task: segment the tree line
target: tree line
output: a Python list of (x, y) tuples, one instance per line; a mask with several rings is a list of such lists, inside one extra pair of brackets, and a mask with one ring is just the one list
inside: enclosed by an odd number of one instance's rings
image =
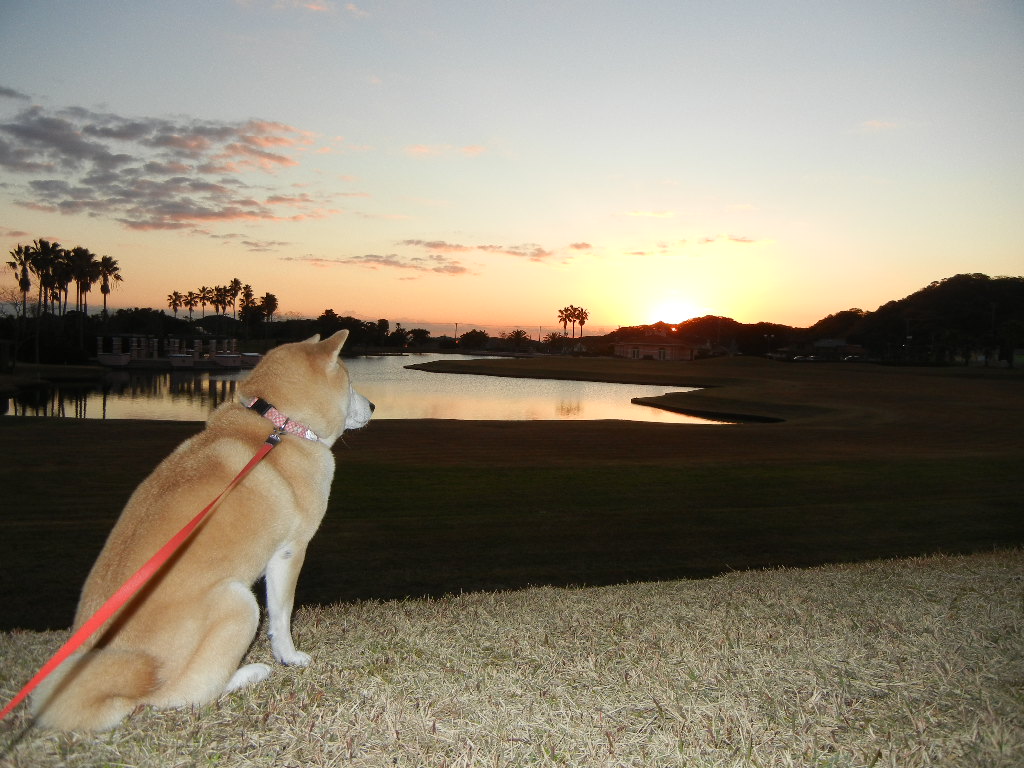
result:
[[(11, 259), (5, 263), (14, 272), (21, 297), (21, 313), (13, 329), (15, 360), (21, 353), (23, 340), (30, 329), (35, 361), (40, 362), (44, 342), (48, 352), (52, 347), (84, 349), (89, 297), (94, 286), (99, 284), (103, 300), (103, 318), (107, 319), (107, 298), (114, 286), (123, 280), (118, 262), (110, 256), (99, 256), (83, 246), (64, 248), (59, 242), (37, 239), (28, 245), (19, 244), (9, 252)], [(77, 342), (72, 339), (65, 325), (69, 314), (76, 317)], [(27, 327), (30, 294), (34, 294), (34, 321), (31, 329)], [(75, 296), (74, 309), (69, 308), (72, 285)]]
[(230, 306), (233, 318), (249, 323), (265, 320), (271, 323), (279, 306), (277, 297), (269, 292), (257, 298), (251, 285), (242, 283), (236, 276), (227, 285), (209, 287), (204, 285), (197, 289), (185, 292), (173, 291), (167, 297), (168, 306), (176, 317), (179, 310), (184, 309), (188, 310), (190, 321), (194, 312), (199, 307), (204, 318), (207, 305), (211, 306), (216, 314), (226, 314)]
[(123, 280), (117, 260), (109, 256), (99, 256), (81, 245), (66, 249), (56, 242), (38, 239), (26, 246), (19, 244), (10, 252), (11, 260), (6, 263), (15, 273), (22, 298), (22, 315), (27, 317), (27, 298), (33, 287), (33, 276), (36, 284), (36, 316), (48, 312), (61, 315), (67, 314), (71, 286), (75, 285), (76, 311), (88, 314), (88, 298), (93, 286), (99, 283), (103, 301), (103, 315), (107, 315), (107, 298), (114, 285)]
[[(58, 243), (41, 239), (12, 249), (7, 264), (16, 277), (20, 297), (20, 317), (0, 319), (7, 329), (2, 335), (15, 338), (15, 357), (27, 359), (27, 351), (34, 347), (36, 362), (88, 362), (94, 337), (105, 334), (140, 333), (152, 336), (186, 336), (197, 332), (239, 336), (258, 346), (319, 334), (326, 336), (343, 327), (351, 332), (350, 349), (365, 348), (408, 347), (475, 350), (496, 349), (515, 352), (544, 349), (564, 353), (569, 334), (554, 332), (539, 340), (519, 327), (492, 338), (486, 331), (474, 328), (455, 337), (433, 337), (425, 328), (405, 328), (399, 323), (393, 327), (388, 320), (367, 321), (340, 316), (330, 308), (313, 320), (291, 319), (272, 323), (278, 310), (278, 298), (271, 292), (257, 298), (252, 286), (235, 277), (224, 285), (204, 286), (188, 291), (174, 290), (165, 297), (170, 314), (156, 309), (136, 308), (108, 312), (107, 298), (114, 286), (124, 280), (118, 261), (108, 256), (99, 257), (83, 246), (65, 249)], [(572, 336), (581, 335), (590, 314), (585, 309), (571, 305), (558, 312), (558, 319), (565, 330), (572, 323)], [(98, 284), (103, 297), (102, 315), (88, 315), (89, 292)], [(255, 326), (262, 325), (261, 341), (249, 335)], [(69, 312), (78, 319), (70, 327), (64, 321)], [(76, 296), (72, 313), (69, 299)], [(181, 312), (187, 312), (187, 318), (178, 318)]]
[[(25, 359), (31, 349), (36, 362), (86, 362), (90, 356), (93, 337), (105, 333), (142, 333), (157, 335), (202, 333), (245, 334), (260, 321), (272, 321), (278, 309), (278, 298), (270, 292), (258, 298), (251, 286), (235, 278), (225, 286), (203, 287), (193, 291), (173, 291), (167, 298), (173, 317), (164, 322), (154, 310), (137, 309), (108, 312), (108, 296), (116, 285), (125, 281), (118, 261), (110, 256), (99, 256), (84, 246), (65, 248), (55, 241), (38, 239), (27, 245), (19, 244), (9, 252), (10, 258), (6, 263), (16, 278), (20, 309), (15, 319), (2, 319), (8, 330), (2, 334), (14, 340), (14, 357)], [(103, 299), (103, 309), (99, 317), (89, 315), (89, 297), (97, 284)], [(204, 320), (207, 306), (212, 307), (216, 316), (209, 324), (191, 325), (194, 309), (201, 308)], [(185, 327), (174, 327), (178, 311), (188, 309), (190, 319)], [(72, 307), (70, 300), (72, 293), (76, 301)], [(223, 322), (234, 325), (228, 329)]]

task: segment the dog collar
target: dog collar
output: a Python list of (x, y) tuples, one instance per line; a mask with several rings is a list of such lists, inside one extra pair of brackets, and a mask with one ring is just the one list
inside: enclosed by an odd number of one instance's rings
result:
[(311, 441), (318, 442), (320, 438), (310, 428), (303, 424), (293, 421), (279, 411), (271, 404), (261, 398), (255, 397), (242, 400), (243, 405), (271, 421), (279, 431), (298, 436)]

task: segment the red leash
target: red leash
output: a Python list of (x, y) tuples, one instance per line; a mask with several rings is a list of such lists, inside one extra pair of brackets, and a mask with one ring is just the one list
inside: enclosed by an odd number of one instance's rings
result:
[(50, 674), (118, 611), (132, 596), (136, 594), (190, 536), (195, 529), (216, 506), (221, 499), (228, 493), (280, 442), (282, 431), (278, 429), (270, 435), (257, 453), (224, 490), (176, 534), (109, 598), (53, 656), (0, 713), (0, 722)]

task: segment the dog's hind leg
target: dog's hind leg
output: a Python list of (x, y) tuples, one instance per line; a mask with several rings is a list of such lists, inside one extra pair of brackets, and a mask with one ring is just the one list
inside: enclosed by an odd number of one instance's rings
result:
[(263, 680), (269, 676), (271, 668), (264, 664), (251, 664), (238, 668), (239, 664), (252, 642), (257, 630), (260, 616), (259, 607), (251, 590), (241, 582), (230, 582), (213, 589), (201, 606), (192, 606), (192, 610), (206, 613), (203, 631), (199, 633), (191, 656), (156, 694), (150, 703), (163, 707), (206, 704), (223, 694)]
[(65, 730), (104, 730), (114, 727), (156, 688), (159, 675), (158, 661), (148, 653), (130, 650), (102, 649), (75, 654), (39, 686), (32, 698), (31, 705), (37, 724), (42, 727)]

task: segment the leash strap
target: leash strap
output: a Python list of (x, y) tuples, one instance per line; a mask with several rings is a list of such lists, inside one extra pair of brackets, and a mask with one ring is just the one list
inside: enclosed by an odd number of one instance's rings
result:
[(0, 713), (0, 722), (67, 658), (80, 648), (83, 643), (98, 630), (133, 596), (137, 593), (182, 545), (203, 520), (234, 487), (281, 441), (281, 430), (275, 430), (249, 462), (218, 496), (203, 509), (127, 580), (68, 640), (10, 702)]

